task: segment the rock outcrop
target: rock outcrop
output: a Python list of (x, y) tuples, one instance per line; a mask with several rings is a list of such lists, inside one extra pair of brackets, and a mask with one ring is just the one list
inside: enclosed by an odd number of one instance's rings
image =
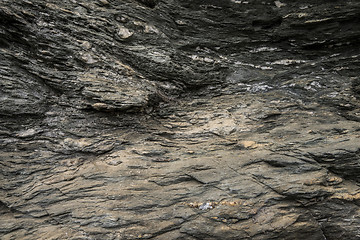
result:
[(290, 1), (256, 0), (249, 1), (181, 0), (62, 0), (1, 0), (0, 8), (0, 239), (290, 239), (360, 239), (360, 46), (360, 2), (356, 0), (331, 1), (321, 0)]

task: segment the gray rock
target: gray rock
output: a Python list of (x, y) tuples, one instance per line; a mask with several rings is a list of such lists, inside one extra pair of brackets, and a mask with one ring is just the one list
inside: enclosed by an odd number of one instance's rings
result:
[(234, 1), (173, 0), (165, 1), (123, 0), (77, 0), (51, 1), (1, 0), (0, 8), (0, 239), (288, 239), (359, 239), (360, 213), (359, 164), (360, 160), (359, 35), (360, 2), (354, 0), (338, 1)]

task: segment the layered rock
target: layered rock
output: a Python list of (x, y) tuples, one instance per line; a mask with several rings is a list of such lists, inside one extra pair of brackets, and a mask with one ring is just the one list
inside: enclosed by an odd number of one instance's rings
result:
[(356, 1), (204, 1), (140, 1), (121, 0), (77, 1), (3, 0), (0, 4), (0, 146), (0, 213), (0, 237), (7, 239), (359, 239), (360, 211), (359, 204), (360, 138), (359, 69), (360, 3)]

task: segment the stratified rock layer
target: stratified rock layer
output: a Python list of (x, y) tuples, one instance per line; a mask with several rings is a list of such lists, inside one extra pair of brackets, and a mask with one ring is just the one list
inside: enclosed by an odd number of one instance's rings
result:
[(360, 233), (360, 86), (359, 73), (360, 1), (284, 1), (236, 1), (194, 0), (190, 1), (72, 0), (54, 1), (1, 0), (0, 8), (0, 239), (290, 239), (360, 239)]

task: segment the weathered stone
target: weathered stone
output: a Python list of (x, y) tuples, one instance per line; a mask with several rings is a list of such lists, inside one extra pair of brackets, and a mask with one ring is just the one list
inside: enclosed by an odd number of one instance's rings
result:
[(336, 1), (277, 1), (269, 0), (235, 1), (173, 0), (165, 1), (125, 0), (77, 0), (51, 1), (1, 0), (0, 8), (0, 239), (288, 239), (359, 239), (360, 213), (359, 175), (360, 171), (360, 123), (359, 72), (360, 3), (356, 0)]

